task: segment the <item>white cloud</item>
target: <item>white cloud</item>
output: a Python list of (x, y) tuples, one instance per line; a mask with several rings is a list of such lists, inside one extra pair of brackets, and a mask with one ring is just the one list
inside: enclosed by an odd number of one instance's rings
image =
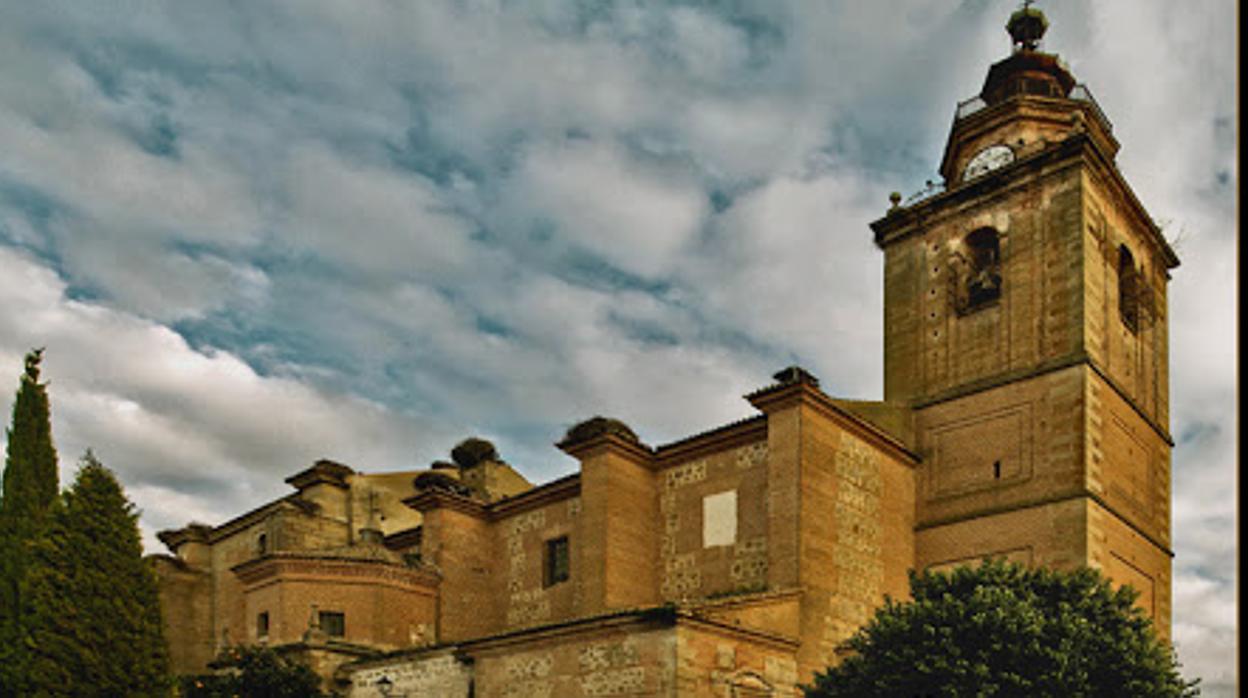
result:
[[(794, 357), (818, 373), (829, 392), (862, 398), (880, 395), (881, 256), (866, 224), (884, 212), (887, 190), (912, 191), (935, 170), (955, 102), (976, 92), (990, 63), (1008, 54), (1004, 10), (951, 0), (899, 3), (586, 4), (572, 0), (381, 3), (318, 2), (151, 6), (129, 15), (103, 5), (27, 4), (6, 14), (0, 41), (0, 365), (19, 367), (23, 350), (46, 343), (58, 438), (68, 461), (89, 443), (119, 472), (154, 526), (232, 515), (283, 489), (281, 478), (320, 454), (370, 468), (420, 465), (472, 431), (497, 439), (504, 454), (539, 479), (572, 467), (549, 443), (571, 422), (600, 412), (622, 417), (652, 442), (673, 438), (749, 413), (740, 396)], [(1174, 451), (1175, 635), (1189, 673), (1233, 677), (1225, 650), (1234, 579), (1235, 377), (1236, 112), (1234, 6), (1110, 0), (1093, 4), (1051, 0), (1048, 46), (1062, 54), (1098, 97), (1123, 145), (1118, 163), (1150, 212), (1184, 235), (1170, 301)], [(571, 249), (613, 268), (568, 264)], [(552, 224), (549, 240), (532, 230), (542, 220)]]
[[(20, 367), (20, 357), (29, 347), (48, 346), (44, 369), (53, 406), (54, 432), (62, 462), (62, 480), (67, 483), (77, 456), (89, 447), (129, 485), (185, 490), (204, 498), (197, 511), (213, 511), (217, 522), (282, 491), (281, 479), (324, 455), (366, 470), (414, 467), (411, 457), (427, 438), (441, 437), (440, 427), (429, 420), (397, 414), (358, 396), (327, 394), (295, 380), (261, 376), (226, 351), (197, 352), (168, 328), (105, 307), (66, 299), (64, 283), (49, 269), (0, 247), (0, 278), (21, 282), (0, 285), (0, 363)], [(177, 509), (159, 507), (150, 498), (145, 506), (151, 514), (174, 518), (144, 518), (145, 529), (182, 524)]]
[(878, 303), (882, 280), (882, 253), (875, 248), (865, 223), (883, 212), (881, 191), (846, 173), (829, 173), (807, 179), (779, 178), (741, 198), (716, 220), (716, 234), (706, 246), (703, 256), (689, 266), (692, 289), (728, 324), (748, 329), (749, 334), (796, 353), (817, 373), (822, 371), (825, 389), (840, 396), (874, 398), (882, 393), (882, 338), (873, 306)]
[(687, 175), (638, 162), (617, 146), (575, 141), (558, 145), (535, 145), (528, 149), (506, 184), (503, 216), (516, 216), (519, 226), (553, 225), (559, 236), (607, 260), (625, 270), (644, 277), (660, 277), (670, 272), (687, 243), (696, 235), (710, 207), (700, 186)]
[(329, 262), (352, 267), (366, 273), (397, 274), (419, 273), (433, 276), (463, 273), (469, 252), (470, 223), (451, 211), (451, 202), (442, 200), (434, 185), (422, 177), (386, 168), (353, 163), (319, 146), (294, 148), (285, 168), (288, 214), (283, 223), (295, 247), (306, 247)]

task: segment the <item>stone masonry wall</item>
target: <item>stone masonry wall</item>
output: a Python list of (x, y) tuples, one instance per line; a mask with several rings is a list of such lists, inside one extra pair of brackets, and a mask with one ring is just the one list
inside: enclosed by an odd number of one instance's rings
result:
[[(1077, 171), (1069, 170), (958, 207), (928, 222), (922, 233), (892, 244), (886, 252), (885, 285), (885, 400), (922, 399), (988, 379), (1024, 371), (1078, 353), (1082, 340), (1080, 193)], [(962, 283), (965, 236), (981, 227), (991, 227), (999, 232), (1002, 292), (999, 302), (959, 315), (953, 301), (955, 285)]]
[[(658, 473), (660, 486), (659, 509), (662, 525), (659, 538), (660, 591), (663, 601), (685, 601), (712, 596), (764, 590), (767, 585), (767, 523), (765, 513), (767, 502), (767, 441), (758, 442), (707, 455), (673, 465)], [(729, 506), (731, 520), (706, 520), (706, 498), (719, 495), (727, 505), (735, 498), (735, 510)], [(704, 545), (708, 532), (712, 537), (722, 534), (732, 540), (724, 545), (712, 538), (713, 546)]]
[[(579, 604), (579, 591), (582, 580), (582, 571), (579, 564), (578, 547), (582, 544), (578, 534), (580, 498), (574, 497), (499, 520), (494, 525), (502, 574), (500, 595), (503, 605), (502, 616), (506, 629), (514, 629), (550, 621), (567, 619), (573, 616)], [(569, 580), (548, 586), (544, 585), (544, 569), (547, 541), (567, 535), (569, 542)]]
[(152, 561), (160, 583), (158, 587), (164, 633), (168, 647), (170, 667), (174, 674), (199, 673), (214, 657), (214, 646), (211, 624), (210, 576), (204, 571), (186, 568), (165, 557), (154, 557)]
[(1170, 447), (1154, 429), (1098, 374), (1090, 369), (1085, 369), (1087, 450), (1086, 455), (1087, 489), (1103, 499), (1118, 515), (1150, 536), (1160, 545), (1169, 546), (1171, 538), (1170, 527)]
[(726, 696), (773, 696), (777, 698), (800, 696), (797, 664), (791, 651), (762, 643), (749, 641), (723, 633), (714, 628), (692, 625), (677, 627), (676, 655), (677, 661), (672, 695), (682, 698), (718, 698)]
[(1084, 398), (1083, 367), (1074, 366), (930, 406), (917, 412), (916, 423), (921, 461), (917, 475), (919, 502), (917, 517), (920, 526), (1048, 499), (1060, 495), (1072, 495), (1082, 489), (1083, 472)]
[(482, 698), (562, 698), (600, 696), (650, 696), (671, 695), (671, 678), (674, 660), (674, 631), (670, 629), (630, 632), (613, 629), (596, 630), (591, 627), (574, 635), (552, 640), (540, 640), (503, 649), (475, 653), (476, 695)]
[(1087, 527), (1086, 500), (1077, 498), (1042, 506), (1012, 510), (923, 529), (916, 533), (916, 570), (933, 569), (942, 570), (963, 564), (976, 564), (983, 556), (1002, 557), (1018, 563), (1070, 570), (1085, 564), (1087, 552)]
[(465, 664), (449, 652), (370, 666), (354, 671), (351, 676), (350, 698), (384, 698), (378, 687), (378, 681), (386, 677), (391, 683), (392, 689), (389, 695), (424, 696), (443, 698), (469, 698), (472, 694), (471, 690), (473, 671), (471, 665)]
[(888, 594), (900, 599), (908, 593), (907, 572), (913, 565), (914, 488), (912, 467), (883, 451), (816, 409), (805, 409), (801, 427), (800, 524), (800, 581), (802, 589), (801, 632), (802, 645), (796, 657), (801, 680), (809, 681), (813, 672), (837, 661), (837, 647), (865, 622)]
[(798, 696), (798, 675), (791, 645), (763, 640), (712, 624), (680, 618), (675, 625), (589, 623), (566, 633), (476, 647), (468, 645), (451, 652), (434, 650), (433, 654), (366, 663), (350, 672), (350, 698), (379, 698), (377, 682), (384, 677), (392, 683), (391, 694), (448, 698), (587, 698), (603, 696), (662, 696), (672, 698), (706, 698), (741, 695)]
[(1095, 502), (1087, 502), (1088, 565), (1101, 570), (1116, 585), (1131, 585), (1139, 594), (1135, 603), (1155, 624), (1159, 634), (1163, 640), (1169, 640), (1171, 632), (1171, 560), (1169, 555), (1124, 523), (1122, 519)]
[[(1164, 260), (1149, 241), (1152, 237), (1123, 213), (1124, 203), (1117, 200), (1092, 177), (1084, 177), (1084, 238), (1086, 305), (1086, 346), (1092, 359), (1142, 411), (1164, 428), (1168, 425), (1168, 351), (1167, 272)], [(1124, 322), (1120, 312), (1119, 248), (1124, 245), (1129, 249), (1140, 272), (1138, 284), (1148, 291), (1140, 301), (1140, 315), (1136, 329), (1132, 329)]]
[(245, 605), (247, 617), (247, 642), (259, 641), (255, 618), (261, 613), (269, 613), (269, 629), (266, 641), (270, 644), (299, 642), (309, 627), (313, 611), (343, 613), (345, 634), (342, 640), (383, 650), (392, 650), (433, 643), (436, 617), (436, 600), (433, 589), (416, 588), (395, 571), (373, 566), (368, 563), (318, 562), (300, 563), (299, 569), (284, 573), (272, 583), (262, 584), (247, 594)]
[(501, 626), (500, 617), (503, 600), (499, 598), (500, 574), (505, 568), (506, 561), (498, 559), (491, 523), (475, 516), (446, 506), (425, 512), (422, 541), (422, 560), (434, 566), (442, 576), (438, 597), (439, 604), (437, 636), (440, 642), (449, 642), (478, 637), (495, 632)]
[(233, 566), (254, 558), (260, 554), (257, 545), (259, 534), (270, 529), (266, 522), (260, 522), (216, 542), (211, 549), (210, 589), (213, 596), (211, 603), (213, 613), (211, 630), (214, 656), (226, 646), (254, 641), (254, 637), (248, 633), (248, 622), (243, 585), (231, 570)]

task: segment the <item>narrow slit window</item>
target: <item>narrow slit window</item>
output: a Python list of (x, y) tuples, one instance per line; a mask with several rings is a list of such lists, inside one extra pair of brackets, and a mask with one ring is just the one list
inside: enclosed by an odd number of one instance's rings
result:
[(256, 619), (257, 637), (260, 638), (266, 638), (269, 634), (269, 613), (266, 611), (258, 614)]
[(568, 580), (570, 576), (569, 542), (567, 535), (546, 541), (544, 555), (544, 567), (543, 582), (546, 587)]

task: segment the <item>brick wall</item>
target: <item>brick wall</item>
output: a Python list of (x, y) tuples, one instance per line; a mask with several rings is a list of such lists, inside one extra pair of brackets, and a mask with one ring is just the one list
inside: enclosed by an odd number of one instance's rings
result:
[(915, 412), (921, 462), (917, 473), (918, 505), (917, 520), (923, 525), (1070, 495), (1082, 490), (1085, 419), (1084, 369), (1080, 366), (1075, 366), (931, 405)]
[[(503, 606), (501, 614), (504, 629), (512, 629), (572, 617), (577, 610), (584, 573), (578, 554), (583, 543), (579, 528), (580, 497), (573, 497), (500, 519), (493, 524), (498, 559), (502, 561), (499, 578), (494, 582)], [(547, 586), (544, 574), (547, 541), (565, 536), (569, 539), (569, 580)]]

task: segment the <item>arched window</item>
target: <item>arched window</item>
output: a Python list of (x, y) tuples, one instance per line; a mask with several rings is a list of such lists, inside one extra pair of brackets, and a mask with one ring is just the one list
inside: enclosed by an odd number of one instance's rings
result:
[(1118, 256), (1118, 297), (1120, 316), (1124, 325), (1132, 332), (1137, 332), (1139, 323), (1139, 311), (1140, 281), (1133, 257), (1126, 245), (1120, 245)]
[(266, 533), (260, 533), (256, 540), (257, 553), (264, 556), (268, 551), (268, 541)]
[(965, 241), (968, 254), (968, 266), (965, 282), (966, 311), (972, 310), (995, 301), (1000, 297), (1002, 281), (1000, 265), (1000, 253), (999, 234), (995, 229), (985, 227), (976, 230), (967, 235)]

